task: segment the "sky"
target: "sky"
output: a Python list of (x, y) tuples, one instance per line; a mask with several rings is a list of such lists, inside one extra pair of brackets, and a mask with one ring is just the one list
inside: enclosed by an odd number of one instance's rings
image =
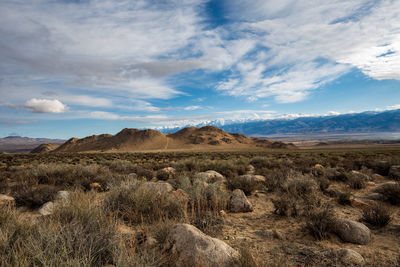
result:
[(0, 0), (0, 137), (11, 135), (57, 138), (83, 137), (88, 135), (104, 133), (115, 134), (123, 128), (156, 128), (203, 124), (216, 120), (223, 123), (252, 120), (340, 114), (362, 111), (400, 109), (400, 0), (394, 0), (210, 0), (9, 0)]

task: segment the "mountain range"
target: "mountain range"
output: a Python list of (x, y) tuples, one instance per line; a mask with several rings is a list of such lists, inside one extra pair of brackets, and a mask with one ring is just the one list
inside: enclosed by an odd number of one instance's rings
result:
[[(378, 112), (372, 111), (331, 116), (324, 116), (302, 117), (292, 119), (288, 118), (264, 120), (252, 120), (226, 124), (221, 124), (220, 120), (208, 122), (209, 125), (217, 126), (226, 131), (231, 132), (239, 133), (252, 136), (279, 135), (296, 135), (319, 134), (367, 133), (388, 132), (400, 132), (400, 110), (388, 110), (390, 111)], [(181, 128), (163, 128), (161, 132), (174, 132)]]

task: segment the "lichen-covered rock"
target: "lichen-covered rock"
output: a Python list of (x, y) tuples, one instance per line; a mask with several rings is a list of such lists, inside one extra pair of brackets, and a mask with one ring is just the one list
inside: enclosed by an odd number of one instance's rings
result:
[(140, 185), (138, 189), (139, 190), (145, 190), (155, 194), (163, 194), (172, 192), (174, 189), (170, 183), (160, 181), (158, 182), (145, 182)]
[(249, 212), (253, 211), (253, 207), (249, 200), (247, 198), (243, 191), (239, 189), (235, 189), (232, 193), (231, 197), (230, 198), (230, 211), (235, 213), (240, 212)]
[(68, 191), (61, 190), (63, 191), (58, 191), (55, 197), (55, 201), (69, 201), (70, 199), (70, 195)]
[(369, 243), (371, 239), (371, 232), (369, 228), (363, 224), (362, 223), (346, 219), (340, 219), (336, 221), (334, 229), (336, 234), (340, 237), (343, 241), (352, 243), (357, 244), (365, 245)]
[(187, 224), (176, 224), (170, 231), (164, 245), (164, 252), (165, 252), (174, 256), (172, 258), (176, 259), (174, 266), (180, 267), (193, 266), (228, 267), (232, 265), (233, 261), (239, 257), (239, 253), (221, 240), (207, 236), (194, 226)]
[(359, 266), (364, 264), (364, 258), (357, 252), (353, 250), (349, 249), (341, 249), (338, 251), (338, 255), (342, 263), (346, 265), (347, 266)]
[(238, 179), (240, 179), (246, 181), (247, 183), (251, 183), (258, 184), (266, 181), (266, 179), (265, 177), (261, 175), (246, 174), (238, 177)]
[(54, 209), (54, 203), (50, 201), (51, 202), (48, 202), (44, 204), (39, 208), (38, 213), (43, 216), (51, 215), (53, 213)]
[(194, 178), (205, 182), (208, 183), (212, 183), (219, 182), (226, 183), (226, 181), (227, 181), (225, 177), (219, 173), (213, 170), (209, 170), (205, 172), (200, 172), (196, 174)]

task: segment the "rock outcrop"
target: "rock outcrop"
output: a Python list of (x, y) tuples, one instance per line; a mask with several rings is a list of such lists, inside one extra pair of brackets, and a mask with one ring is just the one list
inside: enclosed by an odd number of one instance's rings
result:
[(250, 212), (254, 210), (252, 205), (248, 199), (247, 198), (243, 191), (239, 189), (235, 189), (232, 193), (232, 194), (230, 198), (230, 211), (235, 213), (242, 212)]

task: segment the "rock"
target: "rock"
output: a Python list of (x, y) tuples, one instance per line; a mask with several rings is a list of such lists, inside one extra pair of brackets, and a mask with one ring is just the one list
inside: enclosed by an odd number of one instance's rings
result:
[(365, 183), (366, 186), (370, 186), (371, 187), (376, 186), (376, 183), (371, 181), (369, 181)]
[(158, 170), (157, 174), (157, 178), (160, 180), (164, 180), (165, 181), (169, 179), (173, 179), (175, 177), (176, 171), (173, 167), (168, 167)]
[(266, 179), (265, 177), (261, 175), (246, 174), (238, 177), (238, 179), (241, 179), (249, 183), (254, 183), (256, 184), (261, 183), (266, 181)]
[(390, 167), (389, 173), (389, 177), (390, 177), (396, 180), (400, 180), (400, 165), (394, 165)]
[(274, 236), (274, 232), (271, 230), (257, 230), (259, 231), (255, 231), (254, 233), (262, 237), (271, 238), (271, 240)]
[(1, 194), (0, 195), (0, 205), (15, 205), (15, 199), (12, 197), (7, 195)]
[(95, 183), (91, 183), (89, 186), (91, 191), (92, 190), (99, 192), (103, 191), (103, 189), (100, 183), (96, 182), (93, 182)]
[(219, 173), (215, 171), (211, 170), (207, 170), (209, 171), (197, 173), (195, 176), (195, 178), (206, 182), (207, 183), (212, 183), (219, 182), (226, 183), (227, 181), (225, 177)]
[(145, 182), (140, 185), (138, 189), (139, 190), (145, 190), (155, 194), (163, 194), (172, 192), (174, 189), (170, 183), (160, 181), (158, 182)]
[(249, 212), (253, 211), (253, 207), (252, 205), (247, 198), (244, 193), (241, 189), (235, 189), (232, 193), (231, 197), (230, 198), (230, 211), (233, 212)]
[(369, 243), (371, 239), (371, 232), (369, 228), (363, 224), (362, 223), (346, 219), (340, 219), (336, 221), (334, 229), (336, 234), (344, 241), (356, 244), (365, 245)]
[(364, 181), (370, 181), (371, 179), (371, 177), (365, 174), (358, 171), (352, 170), (350, 173), (353, 177), (358, 178)]
[(368, 195), (361, 197), (363, 198), (371, 200), (376, 200), (383, 201), (385, 199), (383, 195), (379, 193), (372, 193)]
[(246, 173), (249, 174), (254, 174), (255, 172), (255, 167), (253, 165), (249, 164), (250, 165), (247, 165), (246, 169)]
[(58, 191), (55, 197), (55, 200), (58, 201), (69, 201), (70, 199), (70, 195), (68, 191), (67, 191), (61, 190), (63, 191)]
[(386, 183), (382, 183), (377, 186), (377, 187), (372, 190), (372, 192), (377, 193), (383, 193), (397, 184), (396, 182), (384, 182)]
[(367, 203), (361, 199), (357, 197), (353, 197), (349, 200), (351, 201), (351, 206), (361, 208), (366, 208), (372, 206), (368, 203)]
[(158, 244), (158, 242), (154, 237), (148, 236), (145, 241), (144, 244), (145, 246), (149, 248), (153, 248), (157, 246)]
[(384, 177), (381, 175), (377, 174), (373, 174), (370, 176), (374, 179), (373, 180), (379, 181), (384, 180)]
[(220, 210), (219, 212), (220, 216), (225, 218), (227, 215), (227, 214), (224, 210)]
[(233, 260), (238, 258), (239, 256), (238, 252), (221, 240), (207, 236), (194, 226), (187, 224), (176, 224), (170, 231), (164, 245), (164, 252), (171, 254), (176, 261), (174, 265), (178, 267), (195, 266), (200, 266), (227, 267), (232, 266)]
[(323, 171), (325, 170), (324, 166), (320, 164), (315, 164), (314, 166), (314, 170), (315, 169)]
[(51, 215), (53, 213), (54, 209), (54, 203), (50, 201), (51, 202), (48, 202), (44, 204), (39, 208), (38, 213), (43, 216)]
[(364, 258), (357, 252), (353, 250), (349, 249), (341, 249), (338, 251), (338, 255), (343, 264), (350, 266), (359, 265), (363, 265), (364, 263)]
[(128, 178), (133, 179), (139, 178), (137, 177), (139, 176), (135, 173), (130, 173), (129, 175), (128, 173)]

